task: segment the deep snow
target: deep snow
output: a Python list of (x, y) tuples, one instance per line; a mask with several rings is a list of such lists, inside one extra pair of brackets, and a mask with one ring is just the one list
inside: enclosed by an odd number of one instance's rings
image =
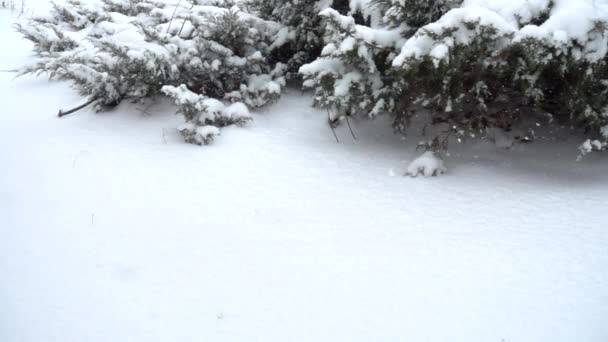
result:
[[(83, 101), (67, 85), (39, 79), (13, 79), (10, 73), (0, 74), (0, 342), (79, 341), (501, 341), (608, 341), (608, 158), (604, 155), (591, 155), (576, 163), (578, 141), (538, 142), (499, 151), (485, 141), (454, 148), (446, 176), (429, 179), (402, 177), (408, 162), (417, 156), (412, 139), (404, 141), (391, 134), (386, 121), (354, 122), (359, 141), (354, 142), (345, 127), (337, 129), (342, 143), (336, 144), (322, 113), (309, 107), (311, 98), (292, 89), (277, 105), (254, 113), (254, 122), (245, 128), (227, 128), (211, 147), (185, 145), (175, 130), (179, 122), (167, 100), (154, 105), (124, 105), (110, 113), (95, 114), (85, 111), (60, 120), (55, 117), (57, 110)], [(16, 15), (2, 9), (0, 13), (0, 69), (11, 69), (27, 60), (30, 46), (10, 30)]]

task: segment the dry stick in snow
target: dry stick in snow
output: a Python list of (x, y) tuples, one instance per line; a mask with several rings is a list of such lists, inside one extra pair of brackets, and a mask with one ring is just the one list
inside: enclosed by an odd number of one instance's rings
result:
[[(179, 37), (181, 37), (181, 34), (188, 19), (186, 18), (184, 18), (184, 20), (180, 29), (177, 35)], [(191, 10), (193, 9), (194, 5), (194, 3), (193, 3), (190, 9)]]
[(357, 140), (357, 138), (355, 134), (354, 133), (349, 120), (348, 115), (346, 116), (345, 116), (347, 124), (349, 128), (351, 134), (354, 140)]
[(339, 143), (339, 140), (334, 128), (334, 126), (333, 126), (330, 113), (329, 108), (327, 108), (328, 116), (328, 123), (332, 131), (337, 143)]
[(94, 102), (97, 101), (97, 98), (92, 98), (92, 99), (83, 104), (76, 107), (65, 112), (61, 110), (59, 110), (58, 115), (58, 117), (62, 117), (73, 113), (78, 111), (88, 106)]
[(177, 10), (181, 3), (181, 0), (179, 0), (175, 8), (169, 23), (167, 27), (167, 32), (168, 34), (173, 20), (177, 11)]
[(25, 12), (25, 0), (22, 0), (21, 5), (20, 13), (19, 14), (18, 18), (20, 18)]

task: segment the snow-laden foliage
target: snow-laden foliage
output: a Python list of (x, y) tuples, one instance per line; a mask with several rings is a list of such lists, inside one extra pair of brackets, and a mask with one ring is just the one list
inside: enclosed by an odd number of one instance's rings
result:
[(398, 91), (397, 79), (391, 69), (391, 64), (405, 40), (421, 22), (428, 23), (451, 7), (453, 2), (448, 0), (434, 1), (370, 0), (368, 4), (368, 11), (364, 12), (367, 16), (381, 18), (371, 21), (371, 27), (356, 24), (353, 17), (343, 15), (332, 9), (327, 9), (320, 13), (325, 23), (325, 32), (324, 36), (326, 44), (319, 58), (313, 62), (303, 66), (299, 71), (305, 77), (304, 87), (315, 89), (314, 104), (328, 109), (331, 113), (330, 120), (335, 121), (342, 117), (360, 114), (374, 116), (383, 112), (392, 112), (403, 109)]
[(483, 136), (491, 127), (509, 130), (516, 124), (531, 122), (541, 115), (551, 125), (573, 126), (585, 131), (589, 140), (580, 148), (584, 152), (607, 149), (608, 136), (608, 2), (604, 0), (493, 0), (437, 1), (415, 0), (374, 0), (372, 8), (382, 14), (382, 23), (370, 26), (355, 25), (352, 19), (327, 10), (323, 13), (326, 20), (326, 45), (319, 59), (299, 69), (306, 79), (306, 86), (314, 88), (316, 105), (336, 110), (339, 116), (363, 112), (370, 115), (386, 111), (395, 117), (395, 129), (402, 132), (408, 125), (412, 110), (421, 106), (429, 108), (429, 122), (446, 126), (442, 137), (437, 137), (427, 145), (434, 150), (445, 148), (449, 136)]
[(386, 72), (391, 52), (395, 52), (400, 38), (398, 30), (373, 30), (364, 26), (356, 25), (354, 19), (349, 16), (343, 16), (333, 9), (327, 9), (320, 13), (326, 23), (326, 37), (327, 43), (318, 59), (300, 68), (300, 72), (305, 78), (304, 87), (314, 89), (314, 104), (326, 108), (330, 111), (330, 120), (334, 121), (344, 116), (360, 114), (374, 115), (384, 111), (389, 111), (394, 108), (393, 97), (390, 96), (392, 79)]
[(202, 145), (211, 143), (216, 136), (219, 135), (219, 127), (222, 127), (235, 124), (242, 125), (252, 119), (247, 108), (243, 103), (237, 102), (227, 106), (221, 101), (191, 92), (184, 84), (178, 87), (170, 86), (164, 86), (161, 91), (174, 99), (176, 104), (179, 108), (179, 113), (184, 116), (186, 123), (177, 128), (187, 142)]
[[(196, 99), (193, 103), (176, 99), (189, 125), (222, 127), (222, 120), (207, 120), (210, 111), (218, 113), (208, 101), (239, 102), (250, 107), (258, 107), (276, 101), (288, 79), (298, 71), (304, 80), (303, 87), (314, 90), (314, 105), (328, 109), (330, 124), (335, 125), (343, 118), (356, 115), (371, 116), (387, 113), (393, 116), (395, 131), (405, 131), (414, 113), (442, 129), (424, 145), (434, 152), (446, 149), (449, 141), (465, 137), (500, 136), (496, 129), (531, 131), (521, 126), (536, 124), (541, 116), (547, 125), (572, 127), (584, 133), (586, 142), (580, 148), (583, 154), (608, 148), (608, 0), (180, 0), (169, 2), (165, 0), (67, 0), (65, 5), (55, 4), (50, 15), (33, 19), (29, 25), (17, 25), (16, 29), (33, 42), (38, 61), (22, 69), (21, 74), (46, 73), (52, 78), (68, 80), (99, 109), (128, 100), (136, 101), (162, 93), (160, 89), (180, 89), (180, 94), (168, 92), (173, 97)], [(197, 127), (183, 131), (190, 142), (205, 143), (214, 135), (208, 127), (198, 133)], [(532, 134), (512, 134), (514, 140), (531, 141)]]
[(371, 0), (371, 4), (378, 7), (382, 16), (383, 23), (387, 26), (393, 28), (400, 28), (405, 36), (410, 36), (421, 27), (437, 20), (445, 13), (449, 10), (459, 5), (463, 0), (429, 0), (425, 1), (415, 0)]
[[(35, 44), (34, 50), (38, 58), (37, 62), (22, 69), (20, 74), (46, 73), (52, 78), (71, 81), (80, 92), (96, 104), (97, 109), (116, 105), (125, 100), (137, 101), (160, 93), (162, 87), (184, 85), (197, 94), (218, 100), (241, 101), (254, 108), (277, 100), (285, 81), (283, 77), (285, 66), (268, 61), (272, 50), (281, 47), (273, 40), (283, 26), (245, 13), (228, 0), (199, 0), (195, 2), (169, 6), (165, 0), (104, 0), (100, 2), (84, 2), (69, 0), (66, 5), (55, 5), (49, 16), (34, 19), (27, 25), (17, 25), (17, 30)], [(196, 120), (186, 117), (188, 122), (198, 124)], [(200, 107), (201, 115), (207, 110)]]
[(399, 55), (393, 61), (393, 67), (401, 77), (401, 92), (410, 99), (409, 103), (422, 103), (435, 111), (434, 122), (446, 122), (456, 127), (482, 132), (489, 127), (509, 129), (515, 122), (528, 119), (535, 113), (549, 115), (553, 123), (575, 125), (588, 131), (592, 138), (606, 139), (608, 120), (608, 12), (600, 10), (591, 0), (547, 0), (503, 2), (499, 1), (468, 0), (462, 8), (454, 9), (437, 21), (422, 28), (404, 44)]
[(319, 55), (324, 45), (323, 37), (325, 29), (325, 23), (320, 13), (328, 8), (332, 8), (343, 14), (348, 14), (352, 15), (361, 22), (371, 21), (373, 16), (369, 9), (370, 0), (245, 0), (246, 6), (254, 13), (265, 19), (280, 23), (284, 26), (276, 35), (274, 44), (283, 48), (274, 50), (272, 57), (277, 61), (287, 64), (287, 75), (291, 78), (297, 76), (299, 67), (316, 59)]

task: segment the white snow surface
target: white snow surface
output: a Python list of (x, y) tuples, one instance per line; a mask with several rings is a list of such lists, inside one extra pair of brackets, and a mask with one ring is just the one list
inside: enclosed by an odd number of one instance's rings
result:
[[(310, 108), (311, 97), (292, 90), (276, 105), (252, 114), (256, 120), (246, 128), (227, 127), (211, 147), (185, 145), (176, 130), (179, 121), (169, 101), (139, 105), (123, 105), (108, 113), (94, 114), (86, 110), (59, 120), (55, 111), (84, 101), (65, 84), (30, 78), (14, 79), (11, 73), (0, 73), (0, 342), (131, 341), (429, 341), (608, 342), (608, 191), (606, 154), (590, 154), (577, 163), (577, 141), (540, 141), (503, 150), (486, 141), (455, 146), (446, 162), (450, 172), (438, 178), (404, 178), (405, 166), (417, 156), (413, 142), (393, 135), (386, 119), (351, 122), (359, 140), (354, 142), (345, 126), (336, 129), (341, 142), (337, 145), (322, 112)], [(0, 9), (0, 32), (4, 46), (0, 58), (0, 69), (11, 69), (27, 61), (31, 47), (10, 29), (17, 15)]]

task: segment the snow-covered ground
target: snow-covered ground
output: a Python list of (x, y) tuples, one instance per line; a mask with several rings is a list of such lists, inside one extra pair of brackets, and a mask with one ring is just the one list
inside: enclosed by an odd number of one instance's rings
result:
[[(66, 84), (37, 79), (13, 79), (11, 73), (0, 74), (0, 342), (81, 341), (435, 341), (608, 342), (608, 156), (591, 155), (576, 163), (576, 141), (538, 142), (500, 151), (485, 141), (454, 148), (447, 175), (429, 179), (402, 177), (408, 162), (417, 156), (414, 140), (403, 141), (390, 133), (388, 121), (354, 122), (359, 141), (354, 141), (345, 127), (338, 128), (341, 144), (336, 143), (320, 112), (309, 107), (310, 98), (292, 89), (277, 105), (255, 113), (255, 122), (245, 128), (227, 128), (212, 147), (185, 145), (174, 129), (179, 122), (167, 100), (153, 105), (124, 105), (110, 113), (93, 114), (87, 110), (59, 120), (56, 111), (83, 102)], [(17, 15), (0, 9), (0, 69), (12, 69), (28, 59), (30, 46), (9, 28)]]

